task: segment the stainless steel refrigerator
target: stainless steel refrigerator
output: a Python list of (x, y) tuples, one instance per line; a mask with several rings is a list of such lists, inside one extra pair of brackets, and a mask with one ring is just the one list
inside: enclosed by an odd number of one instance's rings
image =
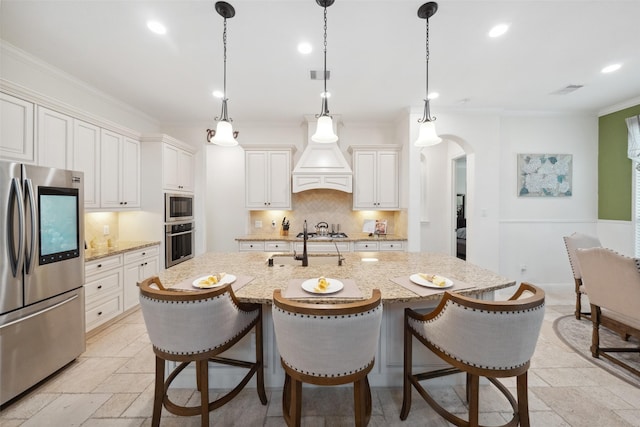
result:
[(83, 173), (79, 172), (39, 167), (0, 161), (0, 405), (10, 400), (75, 359), (85, 350), (84, 277), (84, 224)]

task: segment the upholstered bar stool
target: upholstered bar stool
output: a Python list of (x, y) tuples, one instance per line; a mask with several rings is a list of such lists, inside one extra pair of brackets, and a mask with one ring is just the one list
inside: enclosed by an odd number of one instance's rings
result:
[[(209, 412), (220, 407), (235, 397), (255, 374), (259, 399), (265, 405), (267, 401), (264, 386), (262, 324), (262, 309), (260, 304), (247, 304), (238, 302), (230, 285), (199, 291), (182, 291), (165, 289), (157, 276), (139, 282), (140, 292), (140, 303), (144, 319), (156, 358), (155, 375), (155, 391), (152, 422), (153, 427), (159, 427), (162, 405), (173, 414), (185, 416), (201, 415), (201, 426), (209, 426)], [(209, 361), (248, 369), (247, 373), (235, 388), (216, 400), (209, 402), (208, 366)], [(200, 392), (201, 402), (199, 406), (180, 406), (171, 401), (167, 394), (170, 384), (191, 361), (196, 365), (197, 388)], [(229, 349), (255, 328), (255, 361), (245, 361), (221, 357), (220, 354)], [(165, 361), (179, 362), (178, 366), (165, 378)]]
[[(507, 399), (513, 408), (514, 416), (505, 426), (529, 426), (527, 372), (538, 338), (544, 315), (544, 290), (524, 282), (509, 300), (499, 302), (479, 300), (446, 292), (439, 305), (429, 314), (421, 314), (409, 308), (405, 308), (404, 325), (404, 363), (403, 402), (400, 418), (405, 421), (411, 408), (412, 385), (429, 405), (448, 421), (458, 426), (479, 427), (479, 377), (486, 377)], [(467, 421), (447, 411), (429, 394), (419, 381), (431, 379), (461, 372), (466, 373), (466, 395), (469, 407)], [(413, 337), (452, 367), (421, 373), (412, 373)], [(516, 377), (517, 385), (517, 400), (497, 378)]]
[(583, 316), (588, 318), (590, 314), (582, 311), (582, 295), (587, 293), (586, 292), (582, 282), (582, 274), (579, 260), (577, 256), (577, 249), (585, 248), (600, 247), (602, 246), (599, 239), (597, 237), (574, 232), (572, 235), (563, 237), (574, 279), (575, 284), (576, 302), (575, 316), (579, 321)]
[(325, 386), (354, 383), (354, 413), (356, 426), (366, 426), (370, 419), (372, 407), (370, 388), (367, 375), (373, 367), (378, 345), (382, 315), (381, 292), (376, 289), (370, 299), (351, 303), (339, 304), (311, 304), (292, 301), (282, 297), (280, 289), (273, 292), (274, 303), (272, 313), (277, 344), (285, 374), (285, 381), (283, 391), (283, 415), (288, 426), (300, 426), (302, 402), (302, 383), (306, 383)]

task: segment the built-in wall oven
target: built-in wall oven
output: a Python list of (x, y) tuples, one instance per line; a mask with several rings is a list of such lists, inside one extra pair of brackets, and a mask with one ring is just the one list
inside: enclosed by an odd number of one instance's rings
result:
[(180, 223), (169, 223), (165, 225), (165, 250), (166, 254), (165, 263), (165, 268), (168, 268), (179, 263), (187, 260), (193, 258), (194, 254), (194, 248), (195, 244), (194, 235), (195, 227), (192, 221)]
[(165, 193), (165, 223), (176, 222), (183, 222), (192, 221), (194, 217), (193, 212), (194, 208), (193, 195), (189, 194), (183, 194)]

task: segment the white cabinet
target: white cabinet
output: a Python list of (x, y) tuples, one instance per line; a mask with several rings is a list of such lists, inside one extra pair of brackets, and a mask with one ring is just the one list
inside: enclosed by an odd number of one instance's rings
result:
[(76, 119), (74, 120), (73, 137), (73, 169), (84, 172), (84, 202), (85, 208), (100, 208), (100, 183), (101, 177), (100, 172), (101, 168), (100, 161), (100, 128), (94, 125)]
[[(349, 242), (332, 242), (311, 242), (307, 241), (307, 252), (312, 253), (337, 253), (337, 250), (341, 252), (349, 252), (350, 250)], [(295, 242), (293, 246), (296, 253), (302, 253), (304, 249), (304, 242)]]
[(403, 241), (392, 241), (382, 240), (380, 241), (358, 241), (354, 242), (354, 252), (360, 252), (383, 251), (405, 251), (405, 246)]
[(64, 169), (73, 169), (73, 118), (67, 115), (39, 106), (37, 108), (37, 120), (38, 126), (37, 139), (38, 165), (48, 167)]
[(0, 92), (0, 157), (4, 160), (10, 160), (28, 163), (35, 163), (34, 134), (34, 104), (8, 94)]
[(140, 143), (133, 139), (102, 128), (101, 133), (101, 155), (100, 168), (101, 184), (100, 189), (101, 207), (106, 209), (123, 208), (136, 208), (140, 206)]
[(261, 252), (265, 251), (265, 242), (263, 241), (240, 241), (239, 244), (239, 251), (256, 251)]
[(158, 274), (159, 270), (159, 246), (153, 246), (125, 253), (124, 256), (124, 273), (123, 300), (124, 304), (123, 309), (127, 310), (139, 304), (139, 290), (137, 283), (147, 278)]
[(354, 166), (354, 180), (353, 209), (380, 210), (399, 210), (399, 148), (370, 149), (352, 146)]
[(246, 198), (246, 208), (256, 210), (281, 209), (291, 209), (291, 150), (245, 150)]
[(163, 185), (164, 189), (169, 190), (192, 192), (194, 191), (194, 159), (193, 154), (182, 149), (169, 144), (163, 144)]
[(85, 327), (86, 331), (91, 330), (113, 318), (123, 312), (123, 271), (122, 266), (123, 258), (121, 254), (92, 261), (86, 263), (85, 268)]

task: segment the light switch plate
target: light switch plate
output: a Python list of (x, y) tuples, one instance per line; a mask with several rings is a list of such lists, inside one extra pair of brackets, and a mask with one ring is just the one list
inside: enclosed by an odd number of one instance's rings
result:
[(255, 223), (255, 228), (262, 228), (262, 221), (258, 220), (256, 220)]
[(110, 230), (109, 225), (104, 225), (103, 228), (103, 235), (105, 235), (105, 236), (110, 234)]

